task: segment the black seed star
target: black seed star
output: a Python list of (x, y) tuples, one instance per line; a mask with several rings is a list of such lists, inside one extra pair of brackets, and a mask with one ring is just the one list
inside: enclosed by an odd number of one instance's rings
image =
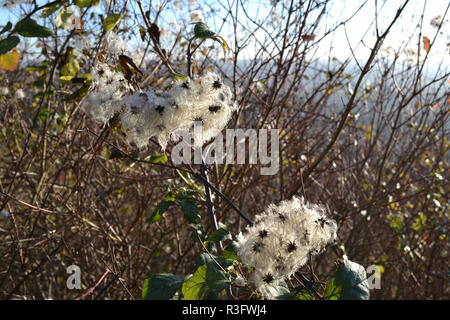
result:
[(314, 222), (322, 227), (320, 228), (324, 228), (324, 227), (327, 222), (328, 221), (324, 218), (320, 218)]
[(263, 278), (263, 281), (267, 283), (268, 284), (270, 284), (274, 279), (271, 273), (266, 274)]
[(261, 238), (266, 238), (268, 235), (268, 231), (266, 230), (263, 230), (259, 231), (258, 237)]
[(281, 213), (278, 213), (278, 215), (279, 219), (283, 222), (285, 222), (287, 218), (286, 217), (286, 216)]
[(220, 89), (222, 87), (222, 83), (218, 80), (215, 80), (212, 86), (213, 86), (214, 89)]
[(296, 249), (297, 251), (297, 244), (296, 246), (295, 242), (290, 242), (287, 247), (287, 252), (290, 253), (295, 251)]
[(130, 109), (131, 113), (135, 115), (136, 114), (138, 114), (141, 110), (140, 106), (136, 106), (134, 105), (130, 107)]
[(165, 107), (163, 106), (159, 105), (154, 109), (161, 115), (162, 115), (164, 111)]
[(209, 111), (214, 113), (220, 110), (221, 106), (216, 106), (212, 105), (214, 106), (209, 106)]
[(146, 101), (148, 101), (148, 97), (146, 93), (141, 92), (140, 94), (139, 92), (139, 96), (145, 100)]
[(257, 242), (252, 246), (252, 250), (255, 252), (261, 252), (262, 248), (263, 248), (263, 244), (261, 242)]
[(198, 117), (194, 119), (194, 122), (201, 122), (202, 126), (204, 124), (204, 120), (200, 117)]

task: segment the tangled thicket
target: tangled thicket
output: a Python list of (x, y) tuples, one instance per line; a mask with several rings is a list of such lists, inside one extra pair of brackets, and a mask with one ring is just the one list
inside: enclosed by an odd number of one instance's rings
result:
[[(130, 143), (145, 146), (150, 136), (156, 137), (162, 145), (175, 138), (177, 129), (189, 129), (198, 117), (208, 126), (221, 128), (231, 112), (230, 128), (280, 129), (279, 171), (273, 176), (260, 175), (260, 165), (213, 165), (208, 170), (209, 182), (227, 198), (212, 194), (217, 220), (225, 224), (230, 234), (237, 234), (246, 226), (226, 199), (252, 219), (271, 205), (298, 194), (329, 209), (339, 229), (336, 241), (345, 248), (348, 258), (364, 266), (382, 266), (381, 290), (371, 290), (372, 299), (448, 299), (449, 215), (449, 121), (448, 10), (431, 11), (432, 6), (415, 6), (413, 0), (397, 18), (398, 1), (380, 1), (376, 16), (372, 0), (351, 8), (357, 1), (322, 0), (234, 2), (236, 7), (210, 0), (187, 6), (181, 1), (163, 1), (160, 7), (153, 1), (142, 0), (143, 12), (137, 7), (137, 1), (97, 1), (99, 6), (75, 8), (77, 21), (70, 25), (60, 24), (69, 13), (65, 4), (31, 12), (48, 1), (4, 1), (0, 5), (17, 3), (9, 17), (13, 28), (0, 35), (1, 40), (18, 35), (13, 26), (27, 14), (54, 33), (48, 37), (22, 38), (12, 56), (21, 55), (15, 71), (0, 71), (0, 297), (23, 299), (72, 299), (88, 292), (86, 299), (140, 299), (143, 281), (149, 274), (164, 273), (183, 275), (195, 272), (193, 261), (206, 250), (196, 239), (206, 239), (212, 232), (205, 205), (204, 187), (191, 173), (170, 167), (163, 159), (161, 148), (152, 144), (130, 157), (112, 152), (126, 150)], [(160, 59), (152, 39), (160, 41), (160, 47), (176, 72), (186, 70), (187, 47), (192, 36), (192, 19), (201, 19), (230, 43), (231, 54), (224, 58), (213, 40), (192, 40), (192, 80), (174, 81), (165, 59)], [(309, 278), (311, 287), (322, 293), (335, 268), (336, 250), (329, 250), (313, 256), (287, 283), (290, 287), (303, 286), (299, 274)], [(157, 224), (147, 220), (162, 201), (172, 202), (176, 193), (194, 198), (202, 226), (189, 227), (178, 203), (171, 205)], [(119, 72), (118, 56), (127, 54), (145, 74), (138, 88)], [(82, 290), (67, 290), (67, 267), (73, 264), (81, 267)], [(74, 82), (62, 79), (70, 47), (74, 48)], [(368, 33), (357, 40), (353, 29), (363, 13)], [(112, 30), (106, 31), (103, 24), (110, 13), (123, 18)], [(122, 127), (104, 128), (116, 114)], [(374, 37), (386, 31), (392, 21), (393, 25), (384, 43)], [(148, 19), (160, 29), (147, 30), (144, 21), (148, 10)], [(300, 233), (290, 247), (300, 250)], [(267, 20), (258, 18), (255, 7), (259, 5)], [(351, 52), (344, 56), (347, 45), (344, 32), (349, 36)], [(213, 87), (216, 80), (225, 85), (219, 89)], [(178, 116), (181, 128), (172, 124)], [(264, 271), (254, 273), (261, 281)], [(84, 97), (85, 90), (89, 84), (91, 91)], [(446, 1), (433, 1), (437, 7)], [(415, 22), (408, 29), (405, 21)], [(206, 97), (196, 91), (205, 89)], [(129, 144), (122, 138), (125, 130)], [(424, 35), (430, 42), (424, 47)], [(236, 102), (230, 101), (229, 89)]]

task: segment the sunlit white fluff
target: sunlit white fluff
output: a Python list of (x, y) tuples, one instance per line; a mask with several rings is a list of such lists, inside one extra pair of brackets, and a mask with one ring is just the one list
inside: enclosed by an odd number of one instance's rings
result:
[(14, 94), (14, 97), (17, 99), (21, 99), (25, 98), (25, 94), (23, 89), (20, 88), (16, 90)]
[(322, 206), (307, 203), (301, 198), (294, 197), (290, 200), (284, 201), (277, 205), (272, 204), (267, 207), (265, 211), (257, 216), (254, 225), (248, 228), (246, 234), (239, 234), (237, 238), (238, 246), (238, 254), (244, 263), (256, 268), (250, 279), (261, 294), (268, 299), (274, 298), (272, 288), (276, 282), (288, 278), (307, 262), (308, 254), (316, 254), (324, 249), (327, 244), (335, 240), (337, 228), (335, 221), (328, 218), (326, 209)]
[[(122, 124), (128, 133), (128, 138), (140, 148), (144, 147), (151, 137), (156, 137), (163, 149), (170, 140), (175, 140), (180, 136), (182, 131), (189, 132), (193, 135), (195, 145), (200, 146), (212, 138), (226, 126), (234, 109), (234, 104), (230, 88), (224, 84), (219, 76), (214, 74), (209, 74), (197, 80), (176, 81), (170, 89), (165, 92), (157, 93), (153, 91), (138, 92), (122, 100), (124, 111), (121, 117)], [(194, 130), (194, 125), (201, 125), (201, 131)]]
[(121, 108), (121, 101), (130, 91), (129, 85), (123, 74), (114, 70), (108, 65), (99, 61), (91, 71), (92, 81), (91, 90), (83, 102), (83, 108), (85, 112), (89, 114), (92, 118), (101, 123), (105, 123), (112, 118), (115, 114), (119, 112)]

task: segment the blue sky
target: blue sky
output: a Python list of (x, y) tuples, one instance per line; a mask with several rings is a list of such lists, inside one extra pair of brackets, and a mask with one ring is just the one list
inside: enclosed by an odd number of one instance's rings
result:
[[(411, 0), (397, 25), (395, 25), (385, 42), (384, 47), (398, 48), (400, 44), (405, 43), (405, 47), (409, 47), (416, 52), (421, 43), (421, 37), (425, 35), (432, 39), (436, 36), (436, 40), (430, 53), (430, 59), (437, 63), (445, 58), (448, 60), (448, 44), (450, 40), (450, 21), (444, 26), (442, 34), (436, 34), (436, 30), (429, 22), (436, 16), (445, 14), (449, 4), (449, 0)], [(404, 1), (400, 0), (377, 1), (373, 0), (368, 0), (367, 3), (345, 27), (340, 27), (334, 34), (323, 41), (315, 55), (332, 55), (343, 61), (353, 53), (359, 59), (364, 60), (370, 52), (371, 46), (375, 40), (374, 25), (370, 25), (375, 13), (375, 4), (378, 3), (379, 10), (378, 15), (379, 19), (378, 24), (382, 31), (394, 16), (398, 8)], [(329, 14), (318, 33), (325, 31), (325, 27), (346, 19), (362, 4), (365, 0), (335, 0), (330, 8)], [(258, 20), (262, 20), (269, 15), (272, 7), (269, 1), (250, 0), (252, 1), (244, 1), (248, 14)], [(19, 16), (28, 6), (24, 6), (10, 10), (0, 9), (0, 26), (6, 24), (7, 21), (17, 22)], [(194, 1), (190, 0), (189, 5), (191, 11), (203, 6), (205, 17), (212, 1)], [(207, 20), (212, 28), (219, 28), (223, 21), (219, 18), (215, 21)], [(175, 18), (169, 9), (161, 19), (169, 22)], [(223, 32), (225, 38), (232, 30), (231, 24), (226, 21)], [(417, 27), (420, 21), (423, 8), (425, 8), (423, 21), (422, 35)], [(216, 17), (223, 17), (224, 11), (218, 4), (213, 7), (220, 10)], [(258, 31), (255, 36), (262, 39), (266, 36), (263, 31)], [(248, 46), (246, 54), (252, 56), (252, 47)], [(242, 12), (239, 16), (242, 22), (246, 23)], [(449, 19), (450, 15), (448, 11), (445, 18)], [(39, 5), (48, 1), (38, 1)], [(172, 8), (176, 1), (171, 4)]]

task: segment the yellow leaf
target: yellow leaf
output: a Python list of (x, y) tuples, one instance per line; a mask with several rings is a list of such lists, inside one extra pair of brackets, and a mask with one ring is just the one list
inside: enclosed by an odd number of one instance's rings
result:
[(0, 56), (0, 70), (13, 71), (17, 68), (20, 59), (20, 55), (17, 51), (13, 50), (14, 51), (1, 55)]

